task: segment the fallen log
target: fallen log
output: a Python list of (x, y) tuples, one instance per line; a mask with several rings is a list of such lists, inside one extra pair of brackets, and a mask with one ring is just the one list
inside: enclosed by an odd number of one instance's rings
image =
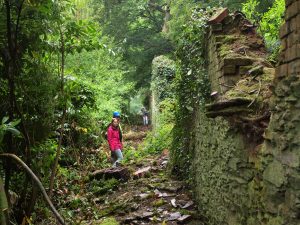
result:
[(130, 176), (130, 172), (129, 172), (128, 168), (124, 167), (117, 167), (115, 168), (106, 168), (101, 170), (97, 170), (90, 174), (90, 177), (89, 175), (90, 180), (95, 179), (104, 179), (106, 180), (114, 178), (118, 180), (122, 180), (125, 181), (129, 180)]

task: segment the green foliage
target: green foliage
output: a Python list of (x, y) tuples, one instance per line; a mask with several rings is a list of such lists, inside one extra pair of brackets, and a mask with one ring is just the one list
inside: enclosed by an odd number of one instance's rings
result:
[[(126, 68), (121, 61), (120, 56), (108, 47), (102, 49), (91, 51), (84, 51), (68, 56), (67, 66), (68, 70), (74, 79), (70, 81), (70, 88), (71, 101), (68, 108), (69, 116), (68, 116), (70, 123), (76, 123), (76, 132), (77, 134), (74, 140), (79, 146), (92, 142), (94, 146), (98, 143), (99, 145), (99, 140), (93, 140), (98, 137), (99, 139), (101, 130), (106, 129), (107, 124), (110, 122), (112, 112), (118, 110), (120, 111), (127, 106), (128, 96), (132, 90), (133, 84), (126, 81), (125, 76), (126, 72)], [(80, 128), (88, 128), (86, 132), (78, 132)]]
[(49, 169), (52, 164), (54, 161), (55, 156), (57, 147), (57, 141), (53, 139), (48, 139), (43, 142), (39, 143), (32, 147), (32, 151), (33, 157), (37, 160), (34, 160), (32, 167), (33, 170), (38, 172), (43, 178), (48, 178), (49, 174)]
[(205, 45), (207, 37), (206, 31), (207, 23), (206, 23), (210, 15), (209, 11), (205, 11), (197, 7), (195, 7), (192, 12), (191, 16), (188, 21), (186, 21), (181, 40), (178, 41), (178, 46), (176, 54), (178, 66), (179, 68), (175, 79), (176, 85), (176, 94), (177, 104), (175, 116), (175, 125), (173, 133), (174, 139), (172, 146), (172, 157), (173, 169), (179, 175), (189, 174), (189, 169), (190, 163), (189, 159), (190, 155), (189, 148), (190, 150), (189, 141), (192, 134), (192, 123), (191, 118), (193, 118), (195, 114), (195, 108), (200, 105), (203, 105), (208, 96), (210, 87), (206, 70), (205, 49)]
[(259, 21), (261, 17), (261, 14), (256, 10), (259, 5), (259, 1), (257, 0), (248, 0), (247, 2), (243, 4), (242, 10), (243, 12), (249, 20), (253, 21), (252, 22), (257, 24)]
[(273, 58), (275, 58), (279, 51), (280, 42), (279, 39), (279, 30), (284, 20), (283, 18), (285, 10), (285, 0), (274, 0), (272, 5), (267, 8), (263, 12), (261, 9), (261, 5), (260, 1), (254, 0), (250, 0), (243, 4), (243, 11), (247, 17), (249, 19), (253, 22), (259, 25), (258, 31), (262, 34), (266, 42), (266, 44), (271, 53), (273, 53)]
[(165, 56), (159, 56), (155, 58), (154, 59), (152, 63), (152, 75), (151, 88), (153, 95), (154, 95), (159, 99), (155, 100), (159, 102), (167, 98), (172, 98), (174, 94), (174, 86), (173, 82), (172, 82), (175, 76), (175, 70), (176, 70), (174, 61), (169, 59)]
[(119, 181), (113, 178), (112, 179), (106, 180), (92, 180), (89, 184), (89, 191), (93, 193), (96, 196), (100, 196), (105, 194), (109, 191), (113, 191), (114, 189), (118, 187), (119, 183)]
[(162, 151), (166, 149), (170, 149), (171, 145), (173, 140), (172, 131), (174, 125), (172, 124), (167, 124), (163, 126), (158, 127), (156, 132), (150, 133), (145, 140), (145, 145), (144, 143), (145, 149), (145, 151), (151, 154), (161, 153)]
[(169, 38), (173, 41), (178, 42), (181, 38), (186, 25), (186, 20), (187, 22), (192, 12), (191, 7), (195, 6), (195, 2), (191, 0), (179, 0), (175, 1), (171, 1), (170, 6), (171, 14), (173, 18), (169, 21), (170, 31), (168, 35)]
[[(14, 118), (21, 118), (22, 122), (20, 131), (25, 138), (21, 139), (13, 138), (14, 153), (23, 158), (42, 179), (46, 183), (57, 146), (57, 135), (60, 128), (60, 123), (63, 110), (66, 106), (67, 115), (65, 120), (62, 147), (64, 159), (75, 155), (74, 147), (79, 148), (85, 146), (98, 147), (101, 141), (100, 134), (100, 129), (105, 127), (110, 120), (112, 111), (121, 110), (126, 106), (133, 84), (126, 81), (125, 77), (132, 69), (121, 62), (122, 50), (111, 42), (109, 37), (102, 36), (102, 28), (93, 19), (92, 10), (87, 6), (92, 2), (88, 0), (70, 0), (16, 1), (0, 1), (0, 49), (1, 55), (0, 70), (5, 72), (0, 74), (0, 118), (9, 115)], [(17, 206), (22, 215), (12, 215), (23, 219), (23, 209), (32, 208), (30, 196), (31, 184), (24, 190), (25, 177), (16, 170), (12, 174), (11, 189), (22, 195), (21, 198), (29, 200)], [(5, 121), (0, 125), (1, 148), (7, 151), (8, 141), (2, 142), (5, 130), (17, 134), (16, 124)], [(11, 26), (13, 46), (17, 50), (10, 53), (9, 45), (5, 2), (10, 3), (11, 11)], [(8, 83), (13, 76), (14, 90)], [(16, 95), (12, 106), (11, 95)], [(64, 80), (61, 79), (64, 71)]]
[[(122, 53), (123, 59), (127, 64), (131, 65), (133, 69), (129, 72), (128, 77), (135, 81), (137, 87), (148, 87), (151, 75), (151, 62), (155, 56), (165, 54), (172, 50), (172, 46), (169, 41), (161, 32), (162, 31), (164, 14), (147, 4), (151, 1), (141, 0), (131, 0), (123, 1), (109, 0), (102, 2), (95, 0), (93, 2), (96, 18), (104, 28), (103, 33), (112, 37)], [(159, 6), (161, 6), (167, 1), (157, 0), (153, 2)]]
[(20, 122), (20, 120), (16, 120), (9, 122), (8, 123), (9, 117), (3, 117), (2, 121), (0, 125), (0, 150), (2, 150), (2, 144), (4, 136), (6, 133), (10, 133), (15, 136), (17, 137), (21, 137), (21, 132), (16, 128), (15, 128)]
[(111, 217), (107, 218), (105, 218), (101, 223), (100, 225), (119, 225), (119, 224), (115, 218)]

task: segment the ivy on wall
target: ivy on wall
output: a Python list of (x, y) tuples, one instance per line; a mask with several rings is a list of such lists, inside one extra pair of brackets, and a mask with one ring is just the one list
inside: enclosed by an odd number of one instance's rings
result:
[(201, 8), (195, 7), (191, 12), (189, 19), (184, 25), (182, 37), (177, 44), (178, 47), (176, 53), (178, 71), (175, 79), (176, 85), (176, 94), (177, 106), (175, 116), (176, 120), (173, 132), (174, 137), (176, 137), (173, 142), (172, 151), (172, 163), (174, 172), (181, 175), (183, 177), (189, 173), (190, 161), (190, 147), (189, 145), (192, 132), (193, 121), (190, 119), (194, 117), (196, 107), (204, 104), (209, 94), (210, 88), (206, 68), (207, 63), (205, 57), (207, 35), (206, 31), (207, 25), (207, 21), (210, 16), (211, 11), (205, 11)]

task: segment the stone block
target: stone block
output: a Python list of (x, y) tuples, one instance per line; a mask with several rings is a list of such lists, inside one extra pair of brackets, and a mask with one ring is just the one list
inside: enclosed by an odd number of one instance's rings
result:
[(298, 2), (297, 1), (293, 2), (286, 10), (286, 13), (285, 18), (287, 21), (294, 17), (298, 14)]
[(233, 86), (240, 80), (240, 76), (238, 75), (227, 75), (225, 76), (224, 77), (224, 81), (223, 85), (226, 86), (230, 87), (229, 88)]
[(291, 4), (295, 2), (295, 0), (286, 0), (285, 3), (286, 3), (286, 7), (290, 6)]
[(278, 57), (278, 60), (280, 65), (285, 63), (286, 62), (285, 57), (285, 56), (287, 49), (286, 50), (282, 50)]
[(226, 65), (245, 66), (250, 65), (252, 65), (255, 60), (255, 59), (250, 58), (246, 57), (235, 57), (233, 58), (224, 58), (223, 62), (221, 64), (222, 67)]
[[(300, 13), (299, 13), (296, 18), (296, 28), (299, 32), (300, 26)], [(298, 6), (299, 8), (300, 10), (300, 2)]]
[(296, 172), (293, 173), (289, 176), (288, 181), (291, 187), (296, 190), (300, 190), (300, 175)]
[[(266, 212), (275, 213), (273, 214), (278, 213), (278, 205), (284, 203), (285, 199), (285, 193), (280, 191), (278, 188), (273, 185), (270, 185), (264, 184), (264, 191), (265, 199), (264, 204)], [(274, 224), (270, 224), (268, 225), (272, 225)]]
[(282, 39), (287, 36), (290, 32), (289, 22), (287, 22), (283, 24), (280, 29), (279, 35), (281, 39)]
[(263, 179), (271, 183), (277, 187), (278, 188), (282, 186), (286, 181), (286, 179), (284, 169), (281, 163), (276, 160), (273, 161), (273, 162), (269, 164), (263, 174)]
[(288, 74), (292, 76), (299, 76), (300, 74), (300, 59), (296, 59), (298, 60), (293, 61), (288, 64)]
[[(300, 99), (300, 81), (298, 80), (299, 81), (292, 82), (290, 86), (291, 86), (291, 90), (294, 96), (295, 96)], [(298, 62), (300, 68), (300, 60), (296, 61)]]
[(287, 37), (287, 46), (288, 48), (292, 47), (296, 44), (299, 44), (300, 42), (300, 30), (298, 31), (297, 31), (290, 33)]
[(278, 160), (279, 161), (283, 164), (288, 166), (292, 168), (298, 168), (300, 164), (299, 161), (299, 155), (294, 152), (288, 151), (284, 151), (286, 152), (282, 152), (279, 156), (276, 157)]
[(286, 50), (288, 46), (287, 42), (288, 43), (289, 42), (285, 39), (284, 38), (281, 42), (281, 46), (282, 50)]
[(298, 48), (299, 48), (297, 44), (294, 45), (286, 50), (285, 55), (285, 60), (286, 62), (290, 62), (296, 59), (298, 57), (296, 56), (300, 54), (298, 52), (297, 54)]
[(286, 77), (288, 74), (288, 64), (283, 64), (281, 65), (276, 68), (275, 77), (278, 78)]
[(293, 32), (297, 30), (297, 17), (295, 17), (291, 19), (290, 22), (290, 32)]
[(285, 201), (289, 208), (296, 208), (297, 202), (298, 204), (297, 200), (297, 197), (296, 192), (291, 189), (288, 189), (285, 193)]

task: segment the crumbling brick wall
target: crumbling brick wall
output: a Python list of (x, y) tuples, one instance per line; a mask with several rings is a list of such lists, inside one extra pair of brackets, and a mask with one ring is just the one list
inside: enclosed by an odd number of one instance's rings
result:
[(268, 124), (270, 115), (269, 108), (269, 101), (271, 93), (270, 88), (274, 75), (275, 70), (270, 63), (266, 60), (267, 54), (262, 37), (258, 35), (254, 26), (240, 13), (229, 14), (228, 10), (222, 9), (213, 16), (209, 22), (208, 33), (207, 57), (208, 61), (208, 71), (212, 92), (212, 102), (206, 105), (205, 109), (199, 107), (196, 112), (194, 134), (191, 146), (193, 150), (192, 170), (194, 174), (195, 193), (200, 207), (209, 219), (209, 224), (250, 225), (263, 224), (264, 218), (259, 215), (263, 211), (262, 194), (262, 170), (259, 165), (262, 161), (258, 153), (264, 141), (263, 134)]
[(280, 58), (280, 64), (276, 69), (276, 74), (274, 69), (266, 59), (267, 54), (261, 37), (255, 32), (255, 28), (239, 13), (228, 15), (228, 11), (224, 10), (210, 20), (207, 52), (209, 61), (208, 70), (212, 91), (212, 102), (206, 106), (205, 111), (200, 107), (196, 113), (194, 135), (191, 145), (194, 151), (193, 164), (195, 191), (200, 207), (209, 219), (211, 224), (248, 225), (300, 225), (300, 72), (300, 0), (288, 0), (286, 4), (286, 23), (281, 27), (280, 37), (282, 41), (282, 52)]

